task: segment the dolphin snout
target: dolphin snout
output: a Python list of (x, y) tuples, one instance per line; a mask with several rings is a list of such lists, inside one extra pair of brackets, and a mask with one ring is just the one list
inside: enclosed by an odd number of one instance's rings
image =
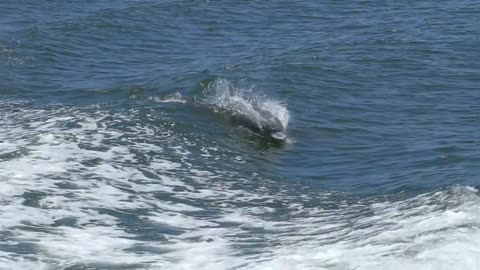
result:
[(287, 139), (287, 135), (282, 131), (278, 132), (275, 132), (270, 134), (270, 135), (273, 139), (281, 141), (285, 141)]

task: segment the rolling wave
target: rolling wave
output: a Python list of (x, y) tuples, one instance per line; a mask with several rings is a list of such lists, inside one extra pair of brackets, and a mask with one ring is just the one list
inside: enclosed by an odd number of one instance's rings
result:
[(473, 187), (455, 186), (410, 197), (400, 194), (359, 199), (352, 195), (335, 192), (322, 192), (296, 187), (294, 183), (280, 182), (262, 177), (255, 172), (245, 174), (249, 165), (242, 154), (230, 152), (214, 142), (206, 142), (206, 138), (180, 133), (173, 128), (167, 117), (149, 109), (133, 109), (123, 113), (107, 111), (100, 106), (84, 107), (51, 106), (43, 109), (32, 109), (27, 103), (2, 103), (0, 141), (1, 220), (0, 233), (4, 242), (0, 245), (0, 268), (34, 269), (58, 266), (65, 268), (93, 267), (118, 269), (154, 267), (172, 269), (397, 269), (476, 269), (480, 264), (477, 259), (480, 219), (478, 191)]

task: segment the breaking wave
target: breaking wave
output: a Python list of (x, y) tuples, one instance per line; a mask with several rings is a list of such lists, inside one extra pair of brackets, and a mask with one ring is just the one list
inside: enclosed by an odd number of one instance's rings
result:
[(182, 134), (171, 125), (171, 120), (160, 112), (149, 109), (130, 109), (123, 112), (112, 112), (99, 106), (81, 108), (61, 106), (36, 109), (19, 102), (0, 104), (0, 179), (1, 183), (0, 234), (0, 269), (77, 269), (94, 268), (123, 269), (127, 268), (196, 269), (332, 269), (341, 270), (358, 269), (477, 269), (480, 237), (480, 199), (474, 187), (457, 186), (409, 197), (401, 194), (361, 199), (348, 194), (313, 190), (288, 181), (263, 178), (248, 163), (244, 154), (233, 152), (200, 135)]

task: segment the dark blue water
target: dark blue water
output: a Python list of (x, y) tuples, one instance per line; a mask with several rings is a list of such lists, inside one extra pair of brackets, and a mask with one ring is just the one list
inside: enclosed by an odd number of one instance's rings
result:
[[(480, 135), (477, 128), (480, 106), (480, 4), (472, 0), (450, 1), (295, 1), (142, 1), (4, 1), (0, 1), (0, 230), (0, 269), (425, 269), (476, 269), (480, 267), (480, 201), (476, 187), (479, 183)], [(258, 108), (278, 118), (289, 138), (283, 143), (241, 127), (231, 121), (233, 115), (247, 116), (257, 126), (265, 121)]]

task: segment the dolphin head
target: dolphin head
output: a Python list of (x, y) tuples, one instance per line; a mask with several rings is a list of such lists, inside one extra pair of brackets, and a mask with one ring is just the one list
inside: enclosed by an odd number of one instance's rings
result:
[(276, 141), (280, 141), (282, 142), (286, 140), (287, 136), (285, 132), (285, 129), (280, 121), (275, 117), (269, 119), (269, 121), (262, 126), (262, 130), (264, 134), (265, 134)]

